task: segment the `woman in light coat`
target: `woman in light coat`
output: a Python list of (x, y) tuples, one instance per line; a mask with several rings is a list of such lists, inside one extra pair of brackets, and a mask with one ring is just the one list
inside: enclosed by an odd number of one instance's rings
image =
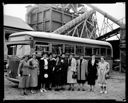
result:
[(98, 65), (98, 82), (101, 88), (100, 94), (101, 93), (107, 93), (106, 86), (106, 78), (105, 78), (107, 73), (109, 72), (110, 68), (110, 67), (109, 63), (105, 61), (103, 56), (102, 55), (101, 60)]
[(86, 61), (83, 57), (83, 55), (81, 55), (79, 60), (77, 62), (77, 82), (80, 86), (81, 87), (77, 90), (84, 90), (84, 88), (83, 88), (85, 81), (86, 83), (87, 77), (87, 71), (88, 67), (87, 69), (88, 64), (87, 59)]
[(67, 77), (67, 83), (71, 84), (70, 85), (69, 91), (70, 90), (74, 90), (74, 84), (77, 83), (76, 79), (72, 78), (73, 73), (76, 72), (76, 60), (73, 56), (73, 54), (70, 54), (69, 61), (68, 65), (69, 64), (68, 68)]
[(28, 61), (29, 55), (24, 55), (22, 59), (19, 64), (18, 71), (17, 70), (18, 75), (20, 78), (19, 84), (19, 88), (23, 90), (20, 91), (22, 91), (22, 95), (27, 95), (27, 88), (29, 88), (30, 84), (29, 86), (30, 78), (30, 68), (29, 70), (30, 67), (28, 63)]
[(30, 61), (28, 61), (30, 66), (31, 66), (34, 68), (30, 69), (30, 82), (31, 92), (34, 93), (35, 86), (36, 88), (38, 84), (38, 82), (39, 68), (39, 63), (37, 59), (36, 60), (36, 56), (37, 55), (33, 54), (31, 59), (28, 60)]

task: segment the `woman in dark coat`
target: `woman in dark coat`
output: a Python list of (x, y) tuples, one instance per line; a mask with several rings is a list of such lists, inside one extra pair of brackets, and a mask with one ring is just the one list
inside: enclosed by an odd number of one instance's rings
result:
[(49, 76), (50, 78), (49, 74), (50, 75), (49, 71), (50, 73), (48, 66), (48, 62), (47, 53), (44, 53), (42, 58), (40, 60), (39, 64), (40, 70), (40, 74), (39, 74), (41, 79), (40, 80), (41, 85), (40, 83), (41, 87), (40, 85), (41, 89), (39, 90), (42, 92), (47, 92), (46, 89), (49, 88), (49, 78), (50, 80)]
[(67, 75), (68, 65), (68, 61), (65, 57), (65, 56), (64, 52), (61, 57), (61, 61), (60, 59), (61, 63), (61, 70), (62, 68), (61, 73), (61, 81), (62, 89), (65, 89), (65, 85), (67, 84)]
[(49, 76), (49, 89), (53, 89), (52, 88), (54, 84), (54, 70), (56, 63), (56, 59), (52, 57), (54, 56), (50, 53), (49, 56), (48, 64), (49, 72), (50, 76), (49, 74), (50, 78)]
[(87, 80), (89, 85), (90, 85), (90, 91), (94, 91), (95, 82), (97, 78), (97, 72), (98, 62), (99, 61), (95, 60), (95, 55), (92, 55), (91, 61), (90, 59), (88, 62), (88, 76)]
[(57, 55), (56, 62), (54, 73), (54, 78), (55, 80), (54, 81), (56, 86), (56, 90), (58, 90), (60, 88), (61, 84), (61, 66), (60, 57), (58, 56)]

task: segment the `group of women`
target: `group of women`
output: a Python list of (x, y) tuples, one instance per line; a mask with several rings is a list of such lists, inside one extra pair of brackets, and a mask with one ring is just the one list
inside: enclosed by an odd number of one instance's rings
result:
[(29, 55), (25, 55), (21, 61), (20, 62), (18, 70), (18, 76), (20, 77), (19, 86), (22, 90), (22, 94), (24, 95), (28, 94), (27, 93), (28, 88), (30, 88), (31, 93), (34, 93), (36, 88), (40, 90), (40, 92), (47, 92), (47, 90), (63, 90), (67, 88), (65, 87), (68, 83), (69, 87), (68, 90), (74, 90), (74, 84), (78, 83), (79, 85), (78, 91), (79, 90), (83, 90), (84, 92), (84, 88), (83, 88), (86, 81), (90, 86), (90, 91), (94, 91), (94, 88), (96, 80), (98, 79), (98, 81), (101, 87), (101, 93), (107, 93), (106, 88), (106, 75), (109, 71), (109, 63), (104, 60), (104, 57), (101, 57), (101, 61), (99, 62), (95, 59), (95, 55), (92, 55), (92, 57), (89, 61), (85, 59), (83, 55), (80, 56), (78, 60), (75, 59), (73, 54), (71, 54), (70, 53), (69, 58), (66, 58), (64, 53), (60, 56), (55, 55), (57, 54), (51, 54), (43, 53), (42, 58), (39, 60), (36, 59), (36, 54), (33, 54), (31, 58), (30, 59)]

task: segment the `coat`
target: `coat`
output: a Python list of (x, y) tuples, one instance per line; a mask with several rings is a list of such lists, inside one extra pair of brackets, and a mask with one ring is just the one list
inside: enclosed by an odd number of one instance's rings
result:
[(88, 62), (88, 73), (87, 80), (89, 85), (95, 85), (95, 82), (97, 78), (97, 71), (98, 61), (96, 59), (93, 66), (90, 59)]
[(56, 62), (54, 73), (54, 78), (55, 80), (54, 81), (55, 85), (61, 85), (61, 78), (62, 80), (61, 75), (61, 70), (62, 72), (61, 63), (59, 59), (58, 63)]
[(21, 77), (19, 79), (19, 88), (28, 88), (29, 87), (30, 77), (30, 71), (28, 62), (27, 62), (23, 60), (21, 60), (18, 68), (18, 74), (21, 74)]
[(76, 72), (76, 59), (74, 58), (72, 58), (71, 62), (68, 67), (67, 79), (67, 83), (76, 83), (77, 82), (76, 79), (72, 78), (73, 72)]
[(38, 85), (38, 81), (39, 67), (39, 63), (37, 59), (35, 59), (31, 58), (28, 62), (30, 63), (28, 64), (34, 68), (30, 69), (30, 87), (36, 87)]
[(48, 68), (48, 64), (46, 66), (45, 61), (46, 60), (47, 62), (48, 63), (49, 63), (48, 59), (46, 59), (44, 61), (44, 58), (41, 58), (39, 62), (39, 66), (40, 74), (39, 73), (40, 81), (43, 83), (48, 83), (50, 78), (50, 69)]
[(108, 62), (105, 61), (104, 63), (99, 62), (98, 67), (98, 83), (102, 84), (106, 84), (106, 78), (105, 77), (108, 72), (110, 67)]
[(80, 58), (77, 62), (77, 80), (86, 80), (87, 78), (87, 71), (88, 61), (84, 59), (83, 58), (81, 65), (81, 69), (80, 66)]
[(61, 84), (63, 85), (67, 83), (67, 76), (68, 64), (68, 60), (67, 62), (66, 58), (61, 58), (61, 62), (60, 60), (61, 64), (61, 70), (62, 68), (61, 73)]

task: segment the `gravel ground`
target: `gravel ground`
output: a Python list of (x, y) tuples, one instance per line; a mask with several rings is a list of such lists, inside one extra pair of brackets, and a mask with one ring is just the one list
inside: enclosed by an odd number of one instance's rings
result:
[[(123, 101), (124, 98), (125, 100), (125, 75), (120, 73), (114, 72), (115, 73), (111, 73), (111, 78), (107, 80), (108, 86), (107, 85), (108, 93), (106, 94), (100, 94), (100, 89), (97, 83), (96, 84), (94, 92), (89, 92), (89, 85), (85, 84), (84, 89), (85, 87), (85, 91), (67, 91), (69, 90), (61, 91), (49, 91), (45, 93), (42, 93), (38, 92), (34, 94), (30, 94), (26, 96), (22, 96), (20, 93), (20, 90), (18, 89), (16, 84), (14, 84), (6, 79), (6, 76), (4, 79), (4, 100), (36, 100), (34, 99), (38, 100), (57, 99), (57, 100), (60, 99), (69, 99), (67, 100), (74, 99), (78, 99), (82, 100), (82, 99), (86, 100), (91, 99), (113, 99), (119, 101)], [(78, 87), (77, 83), (75, 86), (75, 89), (79, 88)], [(68, 86), (67, 87), (68, 89)]]

